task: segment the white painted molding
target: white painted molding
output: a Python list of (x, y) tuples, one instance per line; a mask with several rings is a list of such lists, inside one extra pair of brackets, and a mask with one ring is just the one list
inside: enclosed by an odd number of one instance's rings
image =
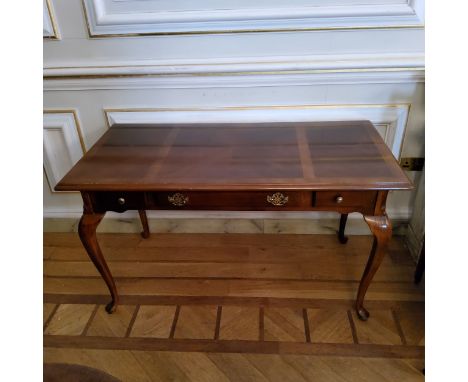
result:
[(314, 105), (239, 107), (185, 109), (107, 110), (105, 112), (110, 126), (117, 123), (141, 124), (156, 123), (188, 123), (269, 122), (279, 122), (286, 121), (291, 122), (331, 120), (369, 120), (376, 125), (380, 133), (396, 158), (399, 157), (407, 121), (409, 108), (408, 104), (382, 105)]
[(239, 73), (231, 74), (227, 73), (219, 74), (185, 75), (178, 76), (174, 75), (150, 75), (99, 77), (52, 78), (47, 76), (44, 80), (44, 91), (66, 91), (99, 90), (164, 89), (221, 88), (300, 86), (350, 84), (377, 84), (416, 83), (425, 81), (425, 72), (421, 69), (403, 69), (399, 70), (363, 71), (316, 72), (274, 73), (264, 73), (252, 75)]
[(83, 155), (84, 151), (77, 121), (73, 112), (50, 112), (44, 111), (43, 118), (43, 151), (44, 167), (48, 181), (52, 191), (55, 186), (60, 180), (73, 166)]
[(58, 39), (59, 37), (57, 27), (55, 22), (53, 13), (52, 6), (48, 0), (43, 0), (43, 37), (46, 38)]
[(425, 0), (409, 0), (408, 3), (415, 13), (419, 19), (421, 23), (425, 23)]
[(44, 91), (63, 90), (125, 89), (168, 88), (184, 88), (248, 87), (261, 86), (304, 86), (318, 84), (406, 83), (424, 82), (424, 54), (374, 55), (355, 55), (326, 56), (272, 57), (261, 58), (253, 57), (243, 57), (235, 59), (185, 60), (174, 61), (164, 60), (159, 61), (115, 62), (111, 65), (105, 66), (98, 62), (80, 66), (52, 66), (44, 68)]
[(180, 76), (185, 75), (238, 73), (259, 73), (316, 71), (327, 72), (334, 71), (338, 72), (365, 71), (379, 71), (404, 69), (409, 70), (415, 70), (425, 68), (424, 52), (409, 53), (349, 54), (331, 55), (333, 54), (322, 55), (280, 56), (256, 57), (244, 57), (170, 60), (166, 59), (153, 60), (113, 61), (109, 64), (104, 61), (97, 61), (87, 60), (85, 65), (73, 66), (66, 62), (55, 66), (44, 66), (43, 73), (44, 77), (85, 76), (114, 76), (137, 75), (175, 75)]
[(282, 0), (272, 0), (267, 2), (259, 0), (200, 0), (196, 2), (186, 0), (172, 1), (150, 0), (143, 1), (127, 0), (83, 0), (89, 29), (90, 36), (156, 34), (235, 32), (250, 31), (336, 29), (371, 28), (406, 27), (423, 27), (423, 19), (420, 14), (424, 12), (424, 0), (403, 1), (399, 0), (346, 0), (336, 1), (331, 4), (325, 0), (298, 0), (286, 2)]

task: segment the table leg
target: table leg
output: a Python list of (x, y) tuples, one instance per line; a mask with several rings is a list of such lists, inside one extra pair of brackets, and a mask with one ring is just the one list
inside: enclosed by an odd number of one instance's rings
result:
[(148, 222), (146, 212), (145, 210), (138, 210), (139, 214), (143, 229), (142, 233), (141, 231), (141, 236), (146, 239), (147, 238), (151, 235), (150, 234)]
[(84, 213), (79, 223), (78, 231), (80, 239), (88, 254), (91, 260), (103, 278), (109, 290), (112, 297), (112, 301), (106, 305), (106, 311), (110, 313), (114, 312), (119, 302), (119, 298), (112, 274), (111, 273), (104, 258), (97, 240), (96, 228), (106, 213)]
[(358, 317), (365, 322), (369, 316), (369, 312), (364, 308), (363, 304), (366, 292), (385, 255), (386, 249), (391, 237), (392, 229), (391, 222), (385, 214), (381, 216), (364, 216), (364, 218), (374, 236), (374, 240), (371, 252), (365, 269), (360, 283), (355, 306)]
[(423, 242), (423, 245), (421, 250), (420, 253), (416, 269), (414, 276), (414, 280), (415, 284), (419, 284), (421, 282), (424, 271), (425, 265), (425, 242)]
[(339, 242), (343, 244), (347, 243), (348, 239), (348, 237), (344, 235), (348, 215), (347, 213), (345, 214), (341, 214), (338, 235)]

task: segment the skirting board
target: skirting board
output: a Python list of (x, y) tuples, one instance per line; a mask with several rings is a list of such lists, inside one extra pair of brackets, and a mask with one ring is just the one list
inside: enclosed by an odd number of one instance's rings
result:
[[(201, 219), (176, 219), (172, 218), (148, 219), (151, 233), (250, 233), (281, 234), (336, 234), (339, 223), (338, 214), (336, 219), (221, 219), (217, 218)], [(103, 219), (98, 228), (98, 232), (107, 233), (137, 233), (141, 231), (141, 224), (138, 218), (117, 218), (109, 217)], [(44, 218), (43, 232), (77, 232), (79, 218)], [(370, 235), (370, 231), (363, 219), (348, 219), (346, 230), (346, 235)], [(394, 235), (406, 235), (408, 219), (392, 219)]]

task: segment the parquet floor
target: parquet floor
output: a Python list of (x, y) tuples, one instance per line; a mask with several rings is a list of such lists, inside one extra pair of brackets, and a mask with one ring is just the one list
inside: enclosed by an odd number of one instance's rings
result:
[(389, 252), (367, 294), (367, 305), (372, 317), (366, 322), (359, 321), (351, 307), (371, 244), (371, 236), (351, 236), (347, 244), (342, 246), (333, 235), (199, 234), (154, 234), (147, 240), (132, 234), (99, 234), (100, 243), (116, 280), (122, 301), (116, 313), (109, 315), (103, 309), (108, 299), (106, 287), (89, 260), (75, 233), (46, 233), (44, 239), (44, 361), (74, 363), (98, 368), (124, 381), (417, 381), (425, 379), (421, 371), (424, 366), (424, 287), (412, 284), (414, 265), (400, 239), (393, 239)]

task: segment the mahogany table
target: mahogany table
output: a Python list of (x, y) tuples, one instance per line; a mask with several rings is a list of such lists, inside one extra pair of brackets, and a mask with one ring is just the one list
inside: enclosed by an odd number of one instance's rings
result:
[(355, 307), (359, 317), (365, 321), (370, 315), (363, 305), (365, 294), (382, 260), (391, 235), (391, 224), (385, 212), (385, 203), (389, 190), (411, 189), (412, 185), (370, 121), (344, 121), (340, 122), (288, 123), (117, 125), (112, 126), (56, 186), (56, 191), (80, 191), (84, 202), (84, 212), (79, 224), (79, 236), (89, 256), (109, 288), (113, 300), (105, 307), (108, 313), (114, 312), (119, 302), (119, 296), (113, 279), (97, 241), (96, 228), (107, 211), (139, 210), (143, 228), (142, 236), (146, 238), (150, 234), (145, 210), (325, 211), (335, 211), (341, 214), (338, 238), (343, 244), (347, 240), (344, 233), (348, 212), (360, 212), (374, 236), (373, 246), (359, 286)]

